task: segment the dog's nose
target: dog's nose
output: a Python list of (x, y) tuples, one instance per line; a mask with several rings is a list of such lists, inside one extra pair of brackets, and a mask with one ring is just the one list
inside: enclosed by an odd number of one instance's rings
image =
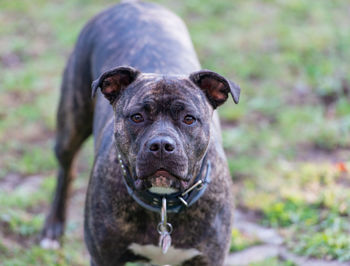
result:
[(148, 144), (148, 150), (156, 156), (166, 155), (174, 152), (175, 150), (176, 145), (174, 140), (172, 138), (165, 136), (159, 136), (150, 140)]

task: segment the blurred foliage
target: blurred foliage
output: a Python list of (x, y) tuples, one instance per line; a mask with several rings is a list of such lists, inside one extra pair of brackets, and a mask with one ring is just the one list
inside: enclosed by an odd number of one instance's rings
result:
[(235, 228), (233, 228), (231, 232), (231, 241), (230, 252), (235, 252), (243, 250), (251, 246), (257, 245), (261, 243), (260, 242), (258, 238), (253, 236), (248, 235), (243, 233), (239, 230)]
[[(343, 0), (336, 1), (268, 0), (238, 1), (220, 0), (188, 0), (184, 2), (164, 0), (156, 0), (181, 16), (186, 22), (203, 67), (217, 71), (238, 83), (243, 88), (239, 106), (229, 100), (219, 111), (223, 124), (223, 139), (236, 189), (237, 205), (262, 213), (262, 224), (280, 229), (287, 239), (287, 247), (299, 254), (329, 259), (350, 260), (349, 247), (350, 183), (350, 67), (349, 1)], [(46, 251), (34, 245), (55, 181), (56, 164), (52, 151), (55, 123), (55, 112), (58, 99), (61, 75), (66, 60), (82, 27), (94, 15), (116, 2), (109, 0), (20, 0), (2, 0), (0, 11), (0, 91), (0, 260), (3, 265), (87, 265), (88, 261), (81, 232), (75, 222), (70, 222), (64, 248), (58, 252)], [(78, 165), (78, 179), (75, 183), (75, 196), (83, 195), (93, 158), (91, 140), (83, 150)], [(232, 250), (239, 250), (254, 244), (253, 240), (237, 231), (233, 231)], [(273, 258), (255, 265), (293, 265)]]
[(285, 261), (278, 258), (269, 258), (265, 260), (260, 262), (250, 264), (249, 266), (295, 266), (295, 264), (293, 262), (289, 261)]

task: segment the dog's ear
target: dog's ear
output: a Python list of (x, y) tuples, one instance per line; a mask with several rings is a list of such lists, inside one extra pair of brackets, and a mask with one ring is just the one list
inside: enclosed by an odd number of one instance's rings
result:
[(95, 97), (98, 88), (101, 88), (101, 91), (106, 98), (108, 99), (111, 104), (114, 102), (122, 90), (124, 89), (134, 81), (135, 81), (140, 73), (141, 72), (131, 67), (125, 66), (120, 66), (105, 72), (96, 80), (92, 84), (92, 98)]
[(189, 77), (191, 81), (197, 85), (206, 95), (209, 101), (213, 107), (215, 109), (226, 101), (228, 97), (228, 93), (231, 93), (233, 99), (236, 104), (239, 102), (240, 92), (240, 88), (238, 85), (231, 81), (216, 73), (209, 70), (200, 70), (200, 71), (192, 73)]

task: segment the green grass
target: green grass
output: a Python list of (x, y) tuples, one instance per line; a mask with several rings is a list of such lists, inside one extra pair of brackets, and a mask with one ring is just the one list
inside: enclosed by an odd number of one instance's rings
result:
[(294, 237), (290, 237), (289, 247), (296, 253), (319, 258), (336, 259), (340, 261), (350, 261), (350, 241), (347, 236), (350, 229), (350, 225), (348, 217), (344, 217), (340, 216), (336, 213), (329, 212), (322, 215), (325, 217), (321, 217), (314, 226), (297, 226), (293, 227)]
[(286, 169), (281, 173), (284, 178), (283, 183), (279, 185), (279, 191), (273, 195), (267, 196), (267, 193), (262, 192), (254, 198), (250, 198), (247, 204), (254, 208), (262, 210), (263, 214), (262, 224), (278, 228), (285, 228), (284, 232), (287, 234), (287, 245), (295, 252), (302, 255), (310, 256), (327, 259), (337, 259), (341, 261), (349, 261), (350, 243), (345, 236), (349, 234), (350, 226), (349, 218), (350, 212), (350, 194), (348, 188), (342, 184), (344, 176), (333, 164), (323, 166), (309, 163), (306, 164), (301, 164), (297, 170)]
[(278, 258), (269, 258), (259, 262), (250, 264), (250, 266), (295, 266), (295, 264), (293, 262), (289, 261), (283, 261)]
[(50, 251), (44, 250), (37, 246), (32, 246), (28, 249), (24, 250), (21, 248), (14, 248), (10, 250), (6, 250), (5, 253), (7, 255), (8, 259), (2, 261), (2, 265), (11, 266), (34, 265), (58, 265), (63, 266), (78, 265), (87, 265), (87, 259), (82, 256), (83, 251), (82, 247), (82, 243), (78, 239), (74, 239), (74, 241), (69, 242), (65, 242), (65, 247), (58, 251)]
[[(263, 214), (261, 224), (282, 230), (288, 247), (297, 254), (344, 261), (350, 261), (348, 240), (350, 211), (349, 177), (350, 161), (350, 37), (348, 12), (350, 5), (346, 0), (333, 1), (237, 0), (189, 0), (183, 3), (166, 0), (156, 0), (180, 15), (187, 24), (203, 67), (216, 71), (237, 82), (242, 88), (241, 102), (237, 106), (230, 100), (219, 111), (223, 122), (223, 139), (236, 189), (236, 204)], [(0, 147), (0, 260), (3, 265), (89, 265), (83, 242), (80, 221), (73, 218), (67, 228), (73, 233), (66, 236), (64, 248), (58, 252), (44, 251), (35, 245), (35, 238), (41, 226), (54, 185), (57, 165), (52, 152), (55, 126), (55, 113), (58, 99), (61, 76), (65, 62), (83, 25), (96, 13), (115, 3), (110, 0), (79, 0), (65, 1), (23, 0), (6, 0), (1, 2), (0, 26)], [(78, 167), (78, 177), (73, 194), (78, 207), (85, 188), (92, 159), (92, 140), (83, 150)], [(235, 231), (231, 250), (240, 250), (256, 242)], [(254, 265), (292, 265), (273, 258)], [(34, 176), (43, 177), (43, 182), (31, 186), (30, 179)], [(339, 170), (338, 162), (343, 162), (349, 172)], [(28, 185), (20, 187), (26, 180)]]
[(239, 229), (233, 228), (231, 234), (231, 241), (230, 252), (235, 252), (240, 251), (252, 246), (260, 244), (260, 242), (258, 238), (253, 236), (248, 236), (250, 235), (245, 234), (238, 230)]

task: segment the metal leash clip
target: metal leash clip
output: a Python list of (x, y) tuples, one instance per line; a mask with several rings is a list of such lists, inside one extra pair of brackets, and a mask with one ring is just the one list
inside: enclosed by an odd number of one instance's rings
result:
[(171, 245), (171, 238), (170, 234), (172, 233), (173, 229), (172, 225), (171, 224), (167, 222), (167, 206), (166, 199), (164, 196), (162, 199), (161, 218), (161, 222), (157, 225), (157, 230), (160, 235), (159, 242), (159, 246), (161, 247), (163, 255), (164, 254), (166, 254), (168, 250)]

